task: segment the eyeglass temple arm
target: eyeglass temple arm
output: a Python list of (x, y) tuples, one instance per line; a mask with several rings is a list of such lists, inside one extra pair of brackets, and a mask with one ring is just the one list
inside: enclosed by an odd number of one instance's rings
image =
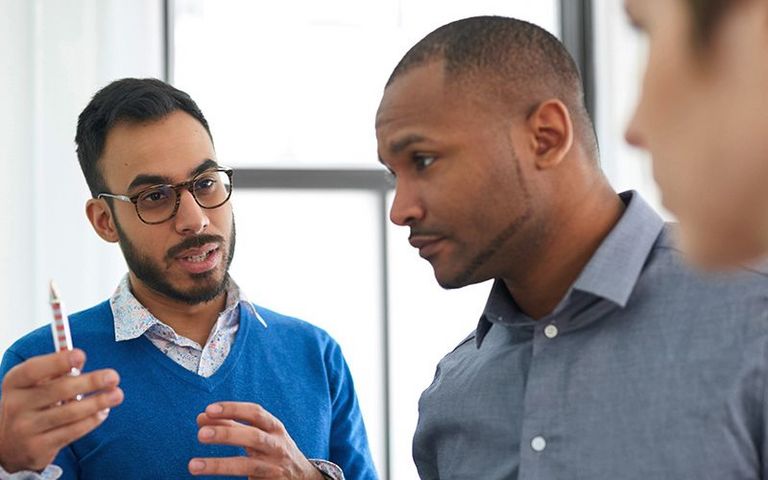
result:
[(124, 195), (120, 195), (105, 193), (99, 193), (96, 198), (102, 199), (100, 198), (107, 197), (112, 198), (124, 201), (133, 203), (133, 200), (129, 197)]

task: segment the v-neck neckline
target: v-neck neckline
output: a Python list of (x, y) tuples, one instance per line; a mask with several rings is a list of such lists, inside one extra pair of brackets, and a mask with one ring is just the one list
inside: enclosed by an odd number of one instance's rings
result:
[(148, 354), (154, 357), (156, 362), (183, 380), (199, 389), (209, 392), (213, 391), (216, 387), (223, 382), (232, 370), (243, 350), (253, 322), (246, 309), (240, 303), (238, 307), (240, 317), (239, 326), (234, 342), (227, 357), (219, 368), (209, 377), (204, 377), (195, 372), (191, 371), (177, 363), (159, 349), (144, 335), (136, 339)]

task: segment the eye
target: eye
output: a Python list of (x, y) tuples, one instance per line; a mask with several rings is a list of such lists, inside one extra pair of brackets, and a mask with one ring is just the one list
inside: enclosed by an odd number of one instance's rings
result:
[(149, 190), (141, 194), (139, 201), (143, 203), (156, 203), (166, 201), (169, 197), (169, 189), (164, 187), (160, 187), (155, 189)]
[(419, 153), (415, 153), (412, 157), (413, 162), (417, 170), (420, 171), (424, 170), (428, 167), (435, 162), (436, 158), (434, 155), (428, 154)]
[(151, 188), (139, 194), (137, 205), (142, 211), (147, 212), (154, 209), (160, 210), (166, 208), (175, 201), (175, 191), (169, 186), (158, 186), (160, 187)]
[(217, 172), (208, 172), (210, 173), (203, 174), (196, 178), (194, 180), (193, 188), (194, 194), (198, 199), (209, 196), (213, 196), (224, 191), (224, 184), (226, 183), (222, 177), (223, 173)]
[(211, 177), (204, 177), (195, 181), (194, 190), (202, 192), (210, 190), (214, 188), (217, 182), (215, 178)]

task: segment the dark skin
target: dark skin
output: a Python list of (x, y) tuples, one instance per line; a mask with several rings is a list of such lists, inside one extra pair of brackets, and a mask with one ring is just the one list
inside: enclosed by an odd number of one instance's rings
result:
[(523, 134), (528, 143), (527, 156), (532, 165), (531, 176), (538, 188), (534, 190), (552, 200), (548, 223), (556, 227), (546, 239), (547, 247), (523, 276), (502, 273), (502, 279), (515, 300), (524, 312), (536, 320), (551, 313), (577, 278), (605, 237), (618, 221), (625, 207), (581, 144), (573, 141), (573, 127), (568, 110), (561, 101), (551, 100), (542, 104), (530, 117), (524, 125)]
[(411, 242), (433, 266), (438, 283), (451, 289), (495, 278), (502, 279), (520, 308), (534, 320), (546, 316), (555, 308), (623, 212), (624, 206), (608, 183), (582, 139), (577, 138), (571, 114), (563, 102), (555, 98), (540, 101), (532, 111), (511, 110), (455, 87), (443, 77), (442, 63), (438, 60), (403, 73), (386, 89), (378, 111), (376, 125), (380, 160), (397, 178), (396, 194), (390, 216), (393, 223), (411, 228)]

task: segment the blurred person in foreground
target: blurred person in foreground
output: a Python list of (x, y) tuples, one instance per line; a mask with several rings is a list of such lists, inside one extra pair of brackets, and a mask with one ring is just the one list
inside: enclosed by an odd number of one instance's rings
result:
[[(87, 201), (86, 213), (96, 233), (107, 242), (119, 243), (129, 270), (109, 300), (69, 317), (75, 351), (54, 353), (48, 325), (21, 338), (6, 351), (0, 367), (0, 479), (180, 479), (200, 475), (268, 479), (376, 478), (350, 373), (338, 345), (327, 333), (305, 322), (278, 314), (249, 302), (228, 272), (235, 251), (235, 227), (232, 202), (232, 170), (219, 164), (207, 120), (189, 95), (157, 79), (124, 79), (113, 82), (98, 92), (80, 115), (76, 138), (78, 157), (93, 198)], [(72, 366), (86, 370), (75, 378), (67, 375)], [(66, 401), (86, 393), (83, 401)]]
[(660, 188), (663, 204), (680, 220), (680, 236), (682, 249), (696, 265), (708, 268), (721, 268), (758, 259), (768, 254), (768, 93), (768, 0), (625, 0), (626, 9), (633, 23), (649, 36), (649, 54), (640, 99), (626, 134), (629, 143), (646, 149), (651, 153), (654, 176)]
[(392, 222), (410, 229), (409, 241), (431, 265), (440, 286), (454, 288), (494, 279), (491, 293), (474, 331), (439, 362), (433, 382), (422, 394), (413, 446), (414, 461), (422, 479), (719, 479), (763, 479), (767, 454), (768, 409), (763, 397), (768, 370), (768, 273), (753, 269), (708, 276), (688, 268), (670, 238), (670, 229), (636, 192), (615, 193), (600, 170), (594, 130), (583, 104), (583, 89), (575, 64), (556, 37), (529, 23), (504, 17), (475, 17), (452, 22), (427, 35), (406, 53), (387, 82), (375, 120), (380, 161), (395, 175), (396, 189), (390, 215)]

